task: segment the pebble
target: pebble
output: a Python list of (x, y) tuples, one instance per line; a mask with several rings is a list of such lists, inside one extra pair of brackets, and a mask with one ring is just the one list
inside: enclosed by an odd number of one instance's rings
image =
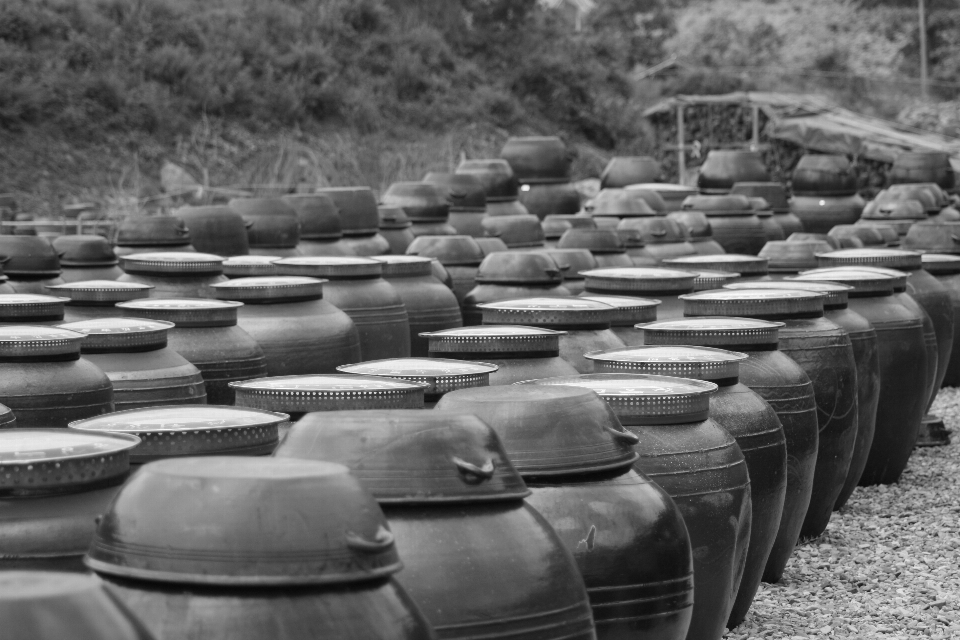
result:
[[(858, 488), (842, 511), (834, 513), (825, 533), (816, 539), (799, 544), (779, 584), (762, 584), (743, 624), (723, 635), (726, 640), (794, 640), (816, 638), (902, 639), (921, 638), (943, 640), (960, 638), (960, 444), (954, 443), (948, 446), (916, 449), (898, 485)], [(960, 441), (960, 388), (942, 388), (932, 410), (943, 418), (955, 441)]]

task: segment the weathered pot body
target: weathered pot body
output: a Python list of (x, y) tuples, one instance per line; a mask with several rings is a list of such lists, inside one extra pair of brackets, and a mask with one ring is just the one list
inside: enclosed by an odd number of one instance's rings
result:
[(944, 190), (951, 191), (955, 188), (955, 174), (950, 164), (948, 154), (941, 152), (926, 151), (916, 152), (905, 152), (899, 154), (895, 159), (888, 177), (891, 184), (933, 182), (937, 184)]
[(455, 236), (421, 237), (416, 239), (406, 250), (407, 255), (417, 255), (423, 257), (437, 258), (450, 275), (453, 283), (453, 290), (458, 300), (462, 304), (464, 298), (476, 284), (476, 277), (478, 269), (485, 256), (484, 251), (473, 237), (465, 235)]
[(573, 294), (563, 284), (555, 284), (539, 285), (518, 283), (514, 284), (491, 284), (478, 284), (469, 291), (465, 296), (462, 303), (463, 321), (464, 326), (474, 326), (482, 324), (482, 312), (478, 305), (505, 300), (536, 297), (568, 297)]
[(935, 331), (937, 348), (937, 364), (935, 378), (928, 400), (926, 409), (929, 411), (945, 377), (953, 349), (954, 320), (953, 305), (947, 290), (934, 276), (922, 269), (910, 270), (907, 282), (907, 291), (930, 317)]
[(160, 349), (143, 352), (115, 353), (85, 353), (83, 357), (106, 373), (113, 386), (114, 405), (118, 411), (122, 410), (164, 405), (195, 404), (207, 404), (207, 397), (202, 374), (195, 366), (171, 348), (165, 347)]
[(580, 195), (571, 182), (558, 183), (525, 184), (520, 188), (519, 199), (520, 203), (527, 209), (530, 214), (537, 216), (541, 220), (550, 214), (572, 215), (580, 211), (581, 205)]
[(226, 257), (240, 255), (247, 255), (249, 251), (246, 225), (242, 216), (237, 212), (226, 206), (206, 206), (202, 207), (184, 207), (176, 211), (176, 215), (182, 219), (190, 231), (191, 243), (198, 251)]
[(700, 168), (697, 183), (698, 187), (702, 193), (728, 193), (736, 182), (770, 182), (770, 177), (759, 153), (750, 151), (730, 150), (710, 150)]
[(812, 233), (828, 233), (833, 226), (854, 223), (859, 219), (864, 207), (864, 201), (858, 194), (842, 196), (817, 196), (795, 195), (790, 202), (791, 210), (802, 222), (804, 231)]
[[(950, 297), (954, 314), (954, 346), (960, 345), (960, 268), (955, 261), (946, 256), (942, 258), (938, 255), (926, 255), (924, 259), (924, 268), (935, 277), (944, 287)], [(955, 348), (952, 353), (946, 369), (942, 385), (954, 387), (960, 386), (960, 349)]]
[(833, 154), (805, 154), (798, 162), (792, 175), (792, 188), (795, 194), (814, 196), (848, 196), (857, 192), (857, 180), (856, 173), (845, 155)]

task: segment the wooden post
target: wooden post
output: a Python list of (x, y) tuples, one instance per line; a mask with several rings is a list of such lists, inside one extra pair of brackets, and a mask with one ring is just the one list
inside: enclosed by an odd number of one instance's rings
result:
[(677, 117), (678, 169), (678, 184), (684, 184), (684, 180), (686, 172), (685, 151), (684, 111), (684, 106), (681, 102), (677, 107)]
[(921, 92), (923, 98), (928, 98), (928, 80), (927, 57), (927, 42), (925, 8), (925, 0), (919, 0), (918, 8), (919, 12), (919, 34), (920, 60), (920, 70)]
[(760, 113), (759, 105), (753, 103), (752, 108), (752, 150), (755, 151), (759, 148), (760, 141), (759, 120), (759, 111)]

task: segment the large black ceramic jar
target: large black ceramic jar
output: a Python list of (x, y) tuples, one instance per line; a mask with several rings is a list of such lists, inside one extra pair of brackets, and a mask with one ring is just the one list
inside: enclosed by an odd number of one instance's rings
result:
[(927, 221), (912, 225), (903, 239), (901, 245), (905, 249), (925, 253), (960, 254), (960, 222), (945, 222)]
[(786, 236), (796, 232), (804, 231), (801, 221), (791, 212), (786, 188), (784, 184), (777, 182), (739, 182), (734, 184), (730, 192), (734, 195), (744, 195), (748, 197), (758, 197), (766, 200), (773, 215), (772, 219), (780, 228)]
[(642, 326), (644, 342), (649, 345), (691, 345), (717, 347), (744, 352), (748, 357), (739, 364), (739, 381), (754, 391), (770, 404), (783, 426), (787, 455), (786, 490), (782, 516), (762, 577), (765, 582), (778, 582), (800, 536), (800, 531), (810, 502), (817, 455), (818, 439), (817, 407), (812, 382), (802, 368), (792, 359), (778, 349), (778, 332), (784, 323), (742, 318), (708, 317), (651, 323)]
[(383, 263), (369, 258), (355, 257), (304, 257), (286, 258), (276, 262), (282, 275), (311, 277), (327, 279), (323, 287), (324, 298), (353, 319), (359, 334), (362, 359), (379, 359), (393, 357), (406, 357), (410, 355), (410, 330), (408, 316), (401, 297), (393, 286), (382, 278)]
[[(328, 195), (316, 194), (294, 194), (283, 196), (281, 200), (296, 211), (300, 223), (299, 242), (297, 246), (298, 255), (312, 256), (321, 255), (356, 255), (353, 249), (344, 242), (338, 210), (332, 199)], [(282, 256), (273, 251), (272, 255)]]
[(707, 381), (720, 387), (710, 398), (710, 417), (735, 438), (745, 458), (751, 483), (750, 497), (752, 512), (747, 557), (727, 626), (733, 628), (742, 622), (754, 598), (777, 535), (784, 507), (787, 485), (787, 450), (783, 426), (774, 410), (761, 396), (739, 381), (739, 363), (748, 358), (745, 354), (706, 347), (684, 346), (641, 346), (618, 350), (586, 354), (594, 363), (597, 374), (614, 373), (658, 375)]
[(728, 194), (736, 182), (770, 182), (769, 174), (761, 156), (758, 152), (738, 150), (710, 150), (699, 169), (697, 185), (701, 193), (712, 194)]
[(828, 236), (837, 239), (842, 245), (845, 240), (849, 240), (855, 238), (865, 247), (881, 248), (886, 246), (887, 242), (880, 230), (874, 227), (865, 225), (851, 224), (853, 225), (836, 225), (829, 231)]
[[(924, 270), (934, 276), (944, 287), (950, 297), (954, 313), (954, 345), (960, 345), (960, 256), (948, 255), (937, 253), (926, 253), (921, 256)], [(948, 363), (942, 386), (960, 387), (960, 350), (954, 349)]]
[(114, 280), (124, 274), (118, 265), (119, 260), (106, 238), (98, 235), (65, 235), (55, 238), (52, 242), (53, 247), (60, 257), (60, 264), (62, 269), (61, 278), (66, 282), (70, 282), (94, 280)]
[(638, 438), (623, 428), (611, 408), (590, 389), (573, 386), (512, 385), (507, 387), (469, 389), (449, 393), (437, 407), (476, 415), (496, 431), (514, 465), (533, 492), (527, 501), (550, 523), (576, 559), (587, 588), (599, 638), (682, 639), (688, 631), (693, 595), (690, 544), (680, 512), (661, 488), (631, 468), (638, 454), (632, 449)]
[(581, 195), (572, 182), (553, 182), (549, 183), (539, 182), (521, 184), (519, 192), (519, 201), (527, 210), (531, 214), (541, 220), (550, 214), (572, 215), (581, 210)]
[(857, 178), (855, 169), (845, 155), (833, 154), (804, 154), (799, 160), (792, 174), (791, 186), (794, 193), (798, 195), (811, 196), (848, 196), (857, 193)]
[[(594, 638), (588, 597), (574, 560), (550, 525), (522, 499), (531, 493), (508, 458), (496, 433), (474, 415), (444, 411), (377, 411), (315, 413), (303, 418), (294, 426), (275, 455), (282, 458), (297, 458), (345, 464), (380, 504), (386, 516), (405, 567), (396, 577), (422, 610), (441, 638), (474, 638), (494, 632), (513, 637), (580, 638), (587, 640)], [(525, 585), (521, 588), (504, 588), (508, 585)], [(541, 637), (544, 627), (553, 630)]]
[(650, 205), (643, 193), (635, 190), (619, 189), (603, 189), (593, 198), (585, 204), (584, 210), (595, 219), (598, 226), (616, 226), (620, 220), (635, 218), (653, 217), (659, 214)]
[(61, 321), (70, 322), (89, 319), (122, 316), (123, 312), (116, 308), (117, 303), (140, 299), (149, 297), (152, 285), (130, 282), (118, 282), (110, 280), (80, 281), (46, 287), (49, 292), (66, 298)]
[(0, 401), (13, 411), (18, 427), (25, 428), (65, 427), (72, 420), (95, 416), (114, 411), (113, 387), (109, 378), (101, 369), (86, 359), (80, 358), (80, 347), (85, 338), (83, 334), (54, 327), (18, 325), (0, 325)]
[(481, 223), (486, 235), (500, 239), (510, 250), (543, 247), (545, 242), (544, 232), (537, 217), (525, 214), (523, 215), (486, 217)]
[(857, 437), (858, 419), (856, 363), (849, 335), (843, 328), (823, 317), (823, 294), (796, 290), (747, 289), (706, 291), (684, 296), (686, 316), (731, 316), (783, 321), (785, 325), (779, 332), (779, 347), (805, 370), (813, 383), (818, 410), (819, 434), (817, 461), (811, 499), (801, 532), (802, 537), (817, 537), (825, 530), (848, 473)]
[(479, 361), (470, 361), (439, 358), (419, 358), (411, 357), (361, 362), (338, 367), (338, 371), (351, 374), (394, 378), (424, 385), (424, 402), (426, 408), (433, 408), (440, 399), (447, 393), (458, 389), (485, 386), (489, 386), (490, 375), (498, 369), (497, 365)]
[(131, 253), (172, 251), (183, 252), (193, 252), (189, 231), (183, 220), (174, 215), (143, 216), (138, 215), (125, 217), (118, 225), (117, 229), (115, 254), (119, 256), (127, 255)]
[(212, 285), (225, 281), (223, 274), (223, 257), (202, 253), (164, 252), (135, 254), (121, 257), (120, 264), (125, 274), (116, 280), (120, 282), (134, 282), (152, 285), (151, 297), (212, 297)]
[(828, 233), (834, 225), (852, 224), (858, 221), (864, 209), (865, 203), (862, 197), (855, 193), (850, 195), (840, 196), (810, 195), (795, 194), (790, 201), (791, 210), (801, 221), (806, 232), (817, 233)]
[(767, 235), (748, 198), (740, 195), (697, 195), (686, 198), (682, 206), (683, 210), (702, 212), (709, 218), (713, 238), (728, 253), (736, 253), (755, 255), (760, 251), (767, 240)]
[(244, 306), (241, 302), (207, 299), (146, 299), (120, 303), (116, 306), (124, 315), (174, 323), (166, 335), (168, 346), (198, 368), (204, 380), (208, 404), (233, 405), (234, 394), (228, 382), (263, 377), (267, 375), (266, 359), (263, 350), (252, 336), (238, 326), (238, 309)]
[(297, 210), (280, 198), (247, 198), (233, 198), (227, 205), (242, 215), (246, 223), (250, 253), (256, 255), (277, 255), (284, 256), (299, 255), (297, 248), (300, 238), (300, 220)]
[(669, 268), (635, 268), (622, 268), (599, 269), (585, 272), (585, 296), (594, 294), (628, 296), (646, 299), (655, 299), (661, 301), (656, 310), (658, 320), (682, 316), (683, 303), (678, 297), (694, 291), (694, 283), (697, 277), (695, 272)]
[[(378, 205), (379, 226), (380, 234), (386, 239), (390, 246), (390, 254), (399, 255), (403, 254), (416, 237), (412, 230), (413, 224), (401, 207)], [(310, 255), (334, 255), (333, 254), (312, 254)]]
[(423, 181), (434, 185), (444, 194), (450, 206), (450, 213), (447, 221), (459, 234), (473, 236), (483, 236), (484, 232), (481, 222), (486, 213), (486, 193), (483, 182), (476, 175), (433, 172), (429, 172), (424, 176)]
[(3, 269), (6, 279), (5, 284), (18, 293), (44, 294), (46, 285), (63, 283), (61, 276), (62, 270), (57, 252), (47, 238), (36, 236), (2, 235), (0, 239), (0, 256), (4, 256)]
[(565, 232), (557, 244), (558, 249), (587, 249), (593, 254), (598, 266), (602, 268), (613, 267), (634, 267), (634, 262), (628, 254), (626, 245), (615, 229), (610, 228), (605, 229), (572, 228)]
[(543, 252), (527, 251), (523, 252), (494, 252), (485, 257), (476, 274), (477, 285), (464, 296), (462, 304), (464, 325), (473, 326), (482, 324), (482, 315), (481, 306), (487, 303), (521, 298), (538, 297), (569, 297), (572, 293), (563, 286), (563, 277), (561, 269), (551, 256)]
[(658, 194), (665, 203), (667, 212), (681, 211), (682, 203), (687, 197), (698, 193), (697, 189), (689, 186), (670, 183), (653, 182), (630, 185), (624, 188), (631, 189), (639, 189), (647, 191), (652, 191)]
[(343, 243), (351, 248), (356, 254), (361, 256), (382, 255), (390, 253), (390, 246), (386, 239), (379, 233), (379, 218), (376, 199), (369, 187), (355, 186), (353, 187), (333, 187), (317, 189), (317, 193), (325, 195), (335, 202), (340, 219)]
[(946, 191), (952, 191), (955, 186), (956, 177), (949, 160), (949, 154), (943, 152), (929, 151), (903, 151), (895, 158), (888, 177), (891, 184), (933, 182)]
[(799, 282), (810, 281), (835, 282), (855, 287), (848, 295), (850, 308), (869, 321), (877, 334), (879, 361), (880, 388), (876, 424), (870, 451), (859, 480), (860, 485), (887, 484), (898, 480), (912, 452), (926, 407), (927, 389), (927, 355), (922, 312), (918, 307), (905, 307), (894, 293), (895, 279), (891, 276), (865, 268), (839, 267), (813, 270), (797, 276)]
[(425, 235), (456, 235), (457, 231), (448, 224), (450, 205), (444, 192), (438, 187), (430, 183), (422, 182), (397, 182), (390, 185), (381, 197), (381, 205), (401, 208), (412, 223), (411, 231), (414, 236)]
[(563, 279), (563, 285), (572, 295), (576, 295), (584, 291), (585, 283), (585, 277), (583, 273), (589, 270), (598, 268), (597, 260), (588, 249), (570, 249), (548, 248), (541, 251), (554, 259), (561, 272)]
[(615, 308), (611, 320), (611, 330), (628, 346), (634, 346), (642, 343), (642, 334), (636, 328), (637, 324), (656, 321), (661, 301), (656, 299), (648, 299), (629, 296), (609, 295), (585, 293), (578, 297), (588, 300), (593, 300)]
[(592, 363), (585, 358), (583, 354), (591, 351), (611, 349), (626, 346), (611, 329), (611, 322), (615, 312), (614, 307), (594, 301), (572, 298), (527, 298), (480, 304), (484, 325), (514, 325), (533, 326), (564, 331), (560, 338), (560, 357), (569, 363), (580, 373), (589, 373), (593, 371)]
[(876, 199), (865, 205), (862, 211), (861, 219), (865, 221), (878, 221), (893, 226), (901, 238), (905, 237), (912, 225), (927, 221), (928, 217), (923, 202), (909, 198), (905, 194), (891, 195), (881, 192)]
[(112, 595), (128, 607), (157, 637), (167, 640), (301, 640), (305, 638), (369, 638), (379, 640), (429, 640), (435, 636), (414, 602), (391, 577), (401, 566), (391, 532), (380, 508), (344, 466), (303, 460), (247, 457), (214, 456), (163, 460), (143, 466), (120, 491), (100, 523), (85, 562), (97, 572)]
[(768, 259), (768, 273), (771, 279), (780, 280), (790, 275), (794, 275), (802, 271), (818, 268), (817, 254), (832, 251), (833, 247), (825, 241), (813, 240), (809, 241), (768, 241), (757, 256)]
[(751, 205), (760, 221), (764, 231), (767, 241), (772, 241), (785, 240), (786, 236), (782, 228), (773, 218), (773, 213), (769, 203), (764, 198), (750, 197)]
[(223, 256), (245, 255), (249, 253), (249, 246), (246, 223), (240, 213), (226, 206), (205, 206), (197, 207), (187, 206), (176, 210), (176, 216), (182, 219), (190, 231), (192, 244), (197, 251)]
[(519, 182), (509, 163), (503, 159), (464, 159), (458, 166), (455, 173), (475, 176), (483, 183), (486, 197), (486, 217), (499, 216), (530, 215), (528, 210), (519, 200)]
[(618, 156), (611, 158), (601, 174), (601, 188), (622, 188), (630, 185), (657, 182), (663, 173), (659, 162), (648, 156)]
[(461, 304), (465, 296), (475, 287), (478, 268), (485, 256), (484, 250), (473, 237), (465, 235), (455, 236), (421, 236), (409, 245), (406, 251), (407, 255), (435, 258), (440, 262), (451, 276), (454, 292)]
[(267, 277), (238, 278), (216, 285), (214, 294), (217, 299), (244, 302), (238, 311), (238, 326), (254, 338), (264, 352), (268, 376), (318, 373), (332, 373), (338, 365), (359, 361), (361, 357), (359, 335), (356, 326), (349, 316), (323, 298), (324, 281), (312, 278), (275, 276)]
[(713, 239), (709, 220), (705, 214), (699, 211), (677, 210), (669, 213), (667, 217), (676, 221), (687, 229), (690, 242), (696, 255), (716, 255), (725, 253), (724, 248)]
[(575, 154), (558, 136), (514, 136), (508, 138), (499, 155), (509, 163), (518, 181), (524, 184), (569, 182), (572, 162)]
[(665, 259), (698, 254), (689, 240), (689, 234), (684, 226), (675, 220), (664, 217), (654, 218), (633, 218), (621, 220), (617, 228), (623, 231), (629, 230), (637, 232), (643, 241), (647, 254), (652, 256), (658, 264)]
[(575, 375), (578, 371), (560, 356), (560, 339), (565, 332), (542, 328), (521, 326), (491, 326), (490, 325), (443, 330), (422, 335), (428, 340), (428, 353), (431, 358), (451, 358), (462, 360), (482, 361), (498, 366), (497, 370), (489, 374), (489, 384), (495, 386), (512, 384), (519, 381), (541, 378)]

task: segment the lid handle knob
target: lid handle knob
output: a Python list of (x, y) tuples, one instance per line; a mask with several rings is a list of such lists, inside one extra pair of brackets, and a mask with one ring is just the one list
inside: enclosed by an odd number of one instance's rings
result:
[(624, 443), (631, 445), (638, 445), (641, 439), (634, 433), (627, 431), (620, 431), (610, 426), (603, 427), (614, 436), (614, 438)]
[(394, 544), (394, 535), (388, 530), (381, 525), (376, 534), (374, 540), (368, 540), (360, 535), (353, 532), (347, 532), (345, 535), (347, 546), (353, 550), (365, 553), (377, 553), (386, 550)]
[(482, 466), (477, 466), (458, 457), (454, 457), (453, 460), (464, 480), (468, 484), (477, 484), (490, 479), (494, 476), (495, 467), (492, 459), (487, 459)]

